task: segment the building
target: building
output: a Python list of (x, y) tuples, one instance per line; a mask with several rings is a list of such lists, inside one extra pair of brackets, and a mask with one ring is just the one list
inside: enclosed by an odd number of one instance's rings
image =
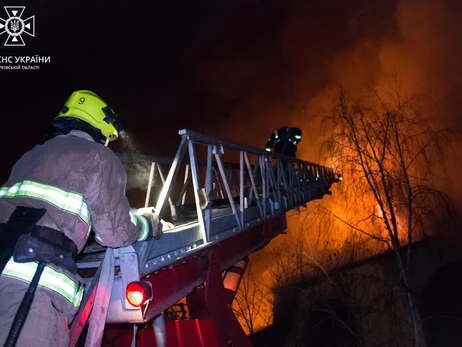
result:
[[(319, 274), (285, 287), (275, 288), (274, 321), (272, 326), (253, 335), (252, 340), (255, 346), (314, 346), (318, 347), (391, 346), (411, 346), (409, 335), (402, 322), (403, 312), (395, 277), (395, 268), (394, 253), (387, 252), (356, 263), (352, 263), (324, 274)], [(411, 287), (415, 296), (418, 314), (420, 318), (421, 334), (428, 347), (462, 346), (462, 253), (459, 248), (439, 238), (430, 238), (414, 243), (412, 247), (410, 269)]]

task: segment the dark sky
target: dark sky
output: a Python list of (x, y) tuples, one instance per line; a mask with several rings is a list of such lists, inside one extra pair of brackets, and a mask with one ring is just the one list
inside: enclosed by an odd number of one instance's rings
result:
[[(166, 143), (168, 148), (166, 152), (174, 151), (178, 143), (177, 129), (194, 126), (196, 113), (187, 112), (191, 105), (187, 83), (188, 75), (183, 62), (193, 31), (204, 12), (200, 4), (187, 1), (154, 4), (140, 2), (125, 6), (120, 2), (105, 2), (99, 1), (85, 2), (35, 1), (27, 5), (23, 18), (34, 14), (36, 19), (36, 38), (23, 35), (27, 47), (0, 47), (0, 56), (32, 55), (51, 56), (51, 64), (42, 64), (39, 71), (0, 71), (3, 127), (4, 135), (1, 140), (1, 148), (5, 149), (8, 164), (12, 164), (23, 152), (41, 140), (41, 132), (47, 122), (56, 116), (63, 103), (74, 89), (91, 89), (101, 96), (120, 114), (128, 131), (140, 138), (143, 150), (150, 154), (157, 154), (159, 147)], [(26, 5), (23, 1), (17, 5)]]
[[(77, 89), (90, 89), (101, 95), (121, 116), (128, 131), (136, 137), (140, 153), (155, 155), (173, 155), (179, 142), (178, 129), (186, 128), (262, 147), (271, 131), (283, 124), (300, 126), (313, 140), (304, 138), (302, 152), (314, 157), (316, 131), (307, 122), (318, 110), (329, 106), (331, 89), (339, 82), (355, 89), (370, 83), (386, 84), (385, 76), (395, 73), (402, 77), (404, 86), (411, 92), (429, 93), (442, 106), (441, 117), (460, 126), (460, 97), (462, 89), (462, 69), (459, 64), (462, 44), (459, 23), (461, 3), (448, 0), (435, 1), (425, 0), (330, 0), (322, 1), (300, 0), (256, 0), (98, 1), (34, 1), (10, 2), (9, 5), (27, 5), (23, 18), (36, 15), (36, 37), (23, 36), (27, 47), (0, 47), (0, 56), (23, 56), (30, 55), (51, 56), (51, 64), (42, 64), (39, 71), (0, 71), (1, 111), (3, 135), (0, 140), (4, 161), (0, 175), (1, 180), (5, 180), (12, 165), (23, 153), (41, 140), (42, 128), (55, 116), (70, 93)], [(0, 7), (0, 17), (6, 18), (6, 13)]]

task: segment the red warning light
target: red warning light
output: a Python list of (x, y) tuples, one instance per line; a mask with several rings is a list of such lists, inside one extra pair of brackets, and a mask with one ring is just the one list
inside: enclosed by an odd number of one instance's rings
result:
[(143, 305), (148, 301), (152, 300), (152, 288), (148, 282), (139, 281), (135, 281), (128, 284), (126, 291), (126, 297), (129, 302), (132, 306), (139, 307)]

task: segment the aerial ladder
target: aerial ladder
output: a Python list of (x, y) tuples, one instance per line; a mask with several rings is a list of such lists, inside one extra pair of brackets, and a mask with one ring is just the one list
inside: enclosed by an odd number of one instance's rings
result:
[[(143, 207), (154, 206), (156, 213), (170, 225), (160, 239), (136, 243), (130, 246), (114, 249), (106, 248), (90, 241), (78, 259), (78, 268), (85, 282), (85, 296), (78, 314), (71, 325), (71, 346), (149, 346), (166, 347), (187, 346), (222, 347), (235, 346), (244, 347), (252, 345), (230, 307), (250, 254), (266, 246), (272, 239), (286, 230), (286, 211), (296, 210), (313, 200), (322, 198), (338, 179), (330, 168), (253, 147), (221, 140), (188, 130), (180, 130), (181, 142), (174, 159), (130, 154), (118, 154), (128, 171), (147, 166), (149, 175)], [(173, 320), (165, 318), (175, 305), (180, 309)]]

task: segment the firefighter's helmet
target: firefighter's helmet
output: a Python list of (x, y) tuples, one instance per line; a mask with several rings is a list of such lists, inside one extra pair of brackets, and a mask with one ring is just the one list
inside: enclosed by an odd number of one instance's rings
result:
[(78, 119), (87, 123), (98, 130), (104, 137), (108, 137), (110, 141), (116, 140), (123, 129), (120, 124), (118, 119), (118, 115), (110, 108), (106, 102), (95, 93), (87, 90), (80, 90), (73, 92), (66, 102), (58, 116), (55, 120), (67, 119), (71, 118)]

